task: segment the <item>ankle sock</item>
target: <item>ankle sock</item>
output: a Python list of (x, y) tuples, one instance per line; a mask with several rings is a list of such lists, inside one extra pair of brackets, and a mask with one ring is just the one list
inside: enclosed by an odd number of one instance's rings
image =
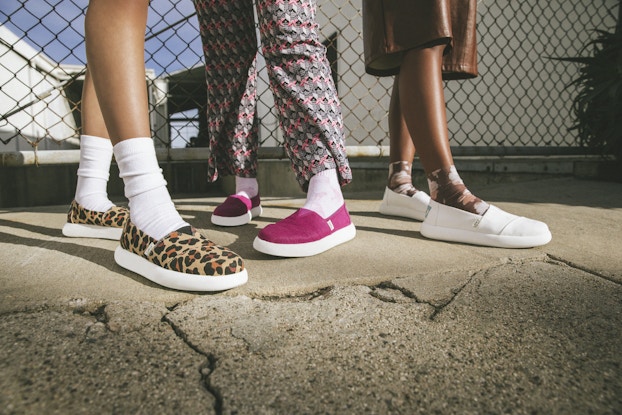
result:
[(159, 240), (171, 232), (188, 225), (177, 212), (166, 187), (166, 182), (157, 161), (153, 140), (149, 136), (124, 140), (115, 145), (113, 149), (120, 173), (125, 185), (125, 196), (129, 199), (130, 215), (131, 221), (142, 231), (153, 238)]
[(257, 178), (247, 178), (235, 176), (236, 195), (240, 195), (250, 199), (258, 195), (259, 191)]
[(338, 178), (336, 169), (330, 169), (319, 172), (310, 179), (307, 195), (307, 199), (304, 208), (315, 212), (323, 218), (327, 218), (337, 211), (344, 203), (344, 200)]
[(475, 196), (467, 189), (459, 175), (454, 165), (450, 166), (451, 167), (438, 169), (427, 175), (430, 192), (430, 197), (435, 201), (442, 204), (470, 212), (475, 214), (482, 215), (487, 211), (489, 204)]
[(105, 212), (115, 205), (108, 199), (107, 188), (110, 166), (113, 154), (113, 147), (109, 139), (93, 136), (85, 135), (81, 135), (80, 140), (80, 158), (79, 167), (77, 171), (78, 176), (76, 190), (74, 199), (82, 206), (87, 209), (99, 212)]
[(388, 188), (396, 193), (406, 195), (410, 197), (414, 195), (418, 191), (412, 183), (412, 164), (407, 161), (398, 161), (389, 164)]

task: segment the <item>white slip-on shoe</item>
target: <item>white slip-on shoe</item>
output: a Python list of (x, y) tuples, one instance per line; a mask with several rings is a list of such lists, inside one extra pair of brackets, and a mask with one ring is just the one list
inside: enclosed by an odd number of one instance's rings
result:
[(483, 216), (474, 214), (455, 208), (444, 205), (431, 200), (428, 209), (425, 219), (421, 226), (421, 234), (427, 238), (448, 241), (503, 248), (529, 248), (544, 245), (551, 241), (552, 236), (547, 225), (542, 222), (511, 214), (491, 205)]
[(411, 197), (397, 193), (386, 187), (385, 188), (384, 196), (379, 209), (380, 214), (409, 218), (421, 221), (423, 221), (425, 217), (425, 213), (431, 198), (423, 191), (418, 191)]

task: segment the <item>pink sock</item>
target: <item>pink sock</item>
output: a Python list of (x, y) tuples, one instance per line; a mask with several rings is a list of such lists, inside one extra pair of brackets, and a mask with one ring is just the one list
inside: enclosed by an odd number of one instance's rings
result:
[(240, 195), (250, 199), (258, 195), (259, 191), (257, 178), (247, 178), (235, 176), (236, 191), (236, 195)]
[(328, 169), (314, 175), (310, 180), (307, 195), (307, 199), (304, 208), (315, 212), (323, 218), (327, 218), (335, 212), (344, 204), (344, 200), (338, 178), (336, 169)]

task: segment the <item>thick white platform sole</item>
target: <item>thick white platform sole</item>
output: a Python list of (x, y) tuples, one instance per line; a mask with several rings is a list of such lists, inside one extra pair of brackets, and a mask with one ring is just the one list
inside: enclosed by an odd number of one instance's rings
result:
[(107, 227), (96, 225), (83, 224), (65, 223), (62, 229), (62, 235), (69, 237), (94, 238), (101, 239), (120, 240), (123, 229), (119, 228)]
[(211, 219), (212, 223), (218, 226), (231, 227), (244, 225), (250, 222), (254, 218), (260, 216), (263, 212), (261, 204), (242, 215), (235, 217), (231, 217), (219, 216), (212, 214)]
[(530, 248), (545, 245), (551, 241), (551, 235), (531, 236), (510, 236), (486, 234), (430, 225), (422, 226), (420, 234), (431, 239), (493, 247), (506, 248)]
[(221, 291), (226, 290), (240, 286), (246, 283), (248, 279), (247, 269), (234, 274), (219, 277), (188, 274), (165, 269), (154, 264), (145, 259), (118, 246), (115, 251), (114, 258), (116, 263), (122, 267), (138, 274), (162, 286), (173, 289), (187, 291)]
[(253, 248), (258, 251), (270, 255), (284, 257), (306, 257), (316, 255), (326, 251), (334, 247), (349, 241), (353, 239), (356, 234), (356, 229), (353, 223), (327, 236), (320, 240), (311, 242), (295, 244), (282, 244), (269, 242), (256, 237), (253, 243)]

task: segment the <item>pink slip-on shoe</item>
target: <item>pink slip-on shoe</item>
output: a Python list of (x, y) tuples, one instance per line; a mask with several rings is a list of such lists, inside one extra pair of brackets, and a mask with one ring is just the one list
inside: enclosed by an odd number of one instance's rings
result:
[(220, 205), (215, 209), (211, 217), (211, 222), (216, 225), (221, 226), (240, 226), (248, 223), (255, 217), (262, 215), (262, 208), (260, 202), (260, 196), (258, 195), (250, 199), (240, 195), (231, 195)]
[(285, 257), (303, 257), (316, 255), (354, 238), (356, 233), (355, 227), (344, 204), (344, 205), (328, 218), (324, 219), (316, 213), (308, 209), (302, 208), (286, 218), (274, 224), (269, 225), (262, 229), (254, 240), (253, 247), (260, 252), (271, 255)]

